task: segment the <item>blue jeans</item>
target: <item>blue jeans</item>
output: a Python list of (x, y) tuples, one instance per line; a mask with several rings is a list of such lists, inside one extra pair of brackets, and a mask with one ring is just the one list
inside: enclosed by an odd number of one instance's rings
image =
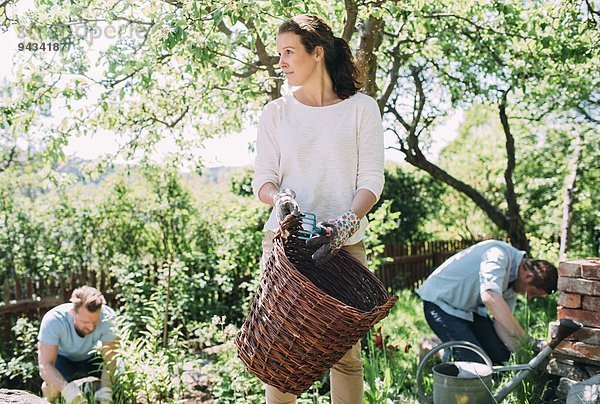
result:
[[(443, 342), (454, 341), (468, 341), (482, 348), (488, 355), (494, 364), (500, 364), (506, 362), (509, 358), (510, 352), (498, 336), (494, 328), (492, 320), (487, 316), (481, 316), (473, 312), (473, 322), (468, 321), (444, 312), (440, 307), (433, 303), (425, 301), (423, 303), (425, 318), (430, 327), (434, 332)], [(455, 348), (454, 355), (457, 360), (484, 363), (483, 359), (476, 353), (468, 349)]]
[(102, 372), (101, 368), (103, 362), (101, 357), (95, 355), (84, 361), (72, 361), (64, 356), (58, 355), (55, 364), (55, 368), (60, 372), (67, 382), (86, 377), (91, 376), (100, 378)]

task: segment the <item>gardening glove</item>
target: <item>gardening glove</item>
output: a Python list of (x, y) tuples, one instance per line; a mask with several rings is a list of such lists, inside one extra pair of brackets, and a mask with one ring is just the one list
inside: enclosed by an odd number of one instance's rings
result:
[(298, 215), (300, 214), (299, 207), (295, 199), (296, 195), (294, 191), (290, 189), (282, 189), (275, 195), (274, 199), (274, 203), (276, 214), (277, 219), (280, 224), (289, 214)]
[(548, 344), (547, 340), (541, 339), (531, 338), (532, 347), (532, 351), (536, 354), (542, 351)]
[(102, 387), (96, 391), (93, 398), (101, 404), (111, 404), (113, 403), (112, 394), (112, 389), (109, 387)]
[(82, 392), (76, 384), (75, 382), (70, 382), (62, 389), (62, 394), (65, 400), (66, 404), (75, 404), (88, 403), (84, 396)]
[(356, 233), (360, 226), (360, 220), (354, 211), (351, 209), (334, 219), (317, 223), (318, 230), (318, 234), (307, 241), (307, 245), (321, 247), (311, 256), (319, 266), (325, 263), (338, 253), (339, 250), (352, 235)]

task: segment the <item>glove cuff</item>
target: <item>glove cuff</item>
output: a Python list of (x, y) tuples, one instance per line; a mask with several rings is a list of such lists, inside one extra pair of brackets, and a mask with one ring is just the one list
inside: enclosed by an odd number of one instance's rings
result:
[(296, 198), (296, 195), (294, 191), (288, 188), (284, 188), (286, 189), (281, 189), (275, 194), (274, 198), (274, 202), (275, 202), (283, 197), (287, 197)]
[(82, 393), (78, 386), (77, 386), (75, 382), (70, 382), (63, 388), (62, 392), (61, 392), (67, 404), (71, 403), (73, 400), (80, 396), (82, 396)]
[(335, 228), (335, 235), (332, 239), (331, 244), (332, 249), (336, 250), (342, 247), (349, 238), (357, 232), (360, 227), (360, 220), (355, 212), (351, 209), (350, 209), (339, 216), (332, 222)]
[(96, 391), (94, 395), (94, 398), (98, 400), (104, 400), (104, 402), (112, 401), (112, 388), (108, 387), (102, 387)]

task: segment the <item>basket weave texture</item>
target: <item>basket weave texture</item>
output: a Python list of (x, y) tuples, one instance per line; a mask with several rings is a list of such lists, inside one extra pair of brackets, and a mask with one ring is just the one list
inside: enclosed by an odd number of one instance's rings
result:
[(266, 265), (257, 293), (253, 301), (248, 315), (236, 338), (238, 355), (249, 371), (265, 383), (275, 387), (283, 392), (299, 395), (305, 391), (341, 358), (376, 323), (385, 317), (398, 298), (388, 294), (383, 285), (372, 273), (343, 249), (324, 266), (317, 267), (311, 257), (315, 250), (293, 235), (302, 226), (296, 218), (288, 217), (281, 226), (284, 230), (276, 233), (272, 254)]

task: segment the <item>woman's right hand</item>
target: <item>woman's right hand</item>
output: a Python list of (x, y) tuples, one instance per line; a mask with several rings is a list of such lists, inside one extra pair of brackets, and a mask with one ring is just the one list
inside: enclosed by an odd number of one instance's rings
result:
[(278, 222), (280, 223), (290, 214), (299, 215), (300, 213), (299, 207), (295, 199), (296, 196), (294, 191), (286, 188), (281, 190), (275, 195), (274, 200), (274, 206)]

